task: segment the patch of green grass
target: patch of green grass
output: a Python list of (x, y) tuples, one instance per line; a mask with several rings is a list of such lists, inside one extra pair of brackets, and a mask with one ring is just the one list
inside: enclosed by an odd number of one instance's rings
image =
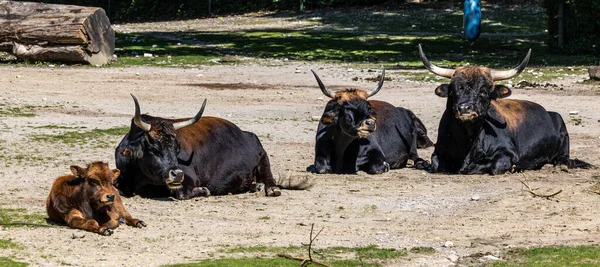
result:
[(72, 126), (54, 125), (44, 125), (42, 126), (36, 126), (31, 128), (40, 129), (84, 129), (88, 127), (83, 126)]
[(129, 126), (126, 127), (118, 127), (106, 129), (95, 129), (83, 132), (79, 131), (69, 131), (57, 134), (37, 134), (30, 136), (32, 141), (40, 142), (59, 143), (63, 143), (71, 146), (88, 144), (93, 147), (100, 148), (110, 147), (111, 143), (105, 137), (121, 136), (125, 135), (129, 130)]
[[(163, 35), (158, 37), (148, 34), (124, 33), (116, 33), (116, 42), (118, 61), (110, 65), (118, 67), (125, 66), (148, 65), (156, 66), (177, 67), (185, 67), (211, 63), (211, 59), (222, 57), (224, 54), (192, 39), (187, 42), (184, 40), (179, 41), (179, 34), (172, 33)], [(152, 57), (147, 57), (143, 54), (152, 54)]]
[(260, 220), (269, 220), (270, 218), (270, 216), (263, 216), (258, 219)]
[(390, 248), (380, 248), (375, 245), (370, 245), (368, 246), (358, 247), (354, 248), (346, 247), (334, 247), (328, 248), (321, 250), (314, 250), (323, 254), (328, 254), (332, 255), (339, 254), (355, 253), (356, 257), (364, 260), (387, 259), (392, 259), (407, 256), (406, 250), (398, 250)]
[[(407, 256), (406, 250), (400, 250), (384, 248), (380, 248), (374, 245), (353, 248), (349, 247), (333, 247), (318, 249), (313, 248), (314, 253), (312, 254), (314, 259), (335, 266), (378, 266), (387, 260)], [(195, 263), (199, 265), (175, 265), (178, 266), (279, 266), (274, 264), (285, 264), (280, 266), (288, 266), (287, 264), (293, 264), (291, 266), (298, 266), (299, 262), (272, 258), (265, 258), (262, 254), (263, 258), (259, 259), (252, 259), (248, 258), (234, 259), (229, 258), (218, 261), (207, 260)], [(258, 253), (263, 254), (267, 253), (275, 255), (282, 254), (292, 255), (303, 258), (307, 253), (307, 248), (294, 246), (284, 247), (251, 246), (253, 247), (240, 247), (223, 249), (219, 252), (230, 254), (237, 253)]]
[(11, 242), (13, 241), (2, 239), (0, 239), (0, 249), (15, 248), (21, 248), (21, 245), (20, 245), (16, 243)]
[(422, 247), (418, 246), (420, 247), (414, 247), (409, 250), (409, 252), (419, 254), (435, 254), (436, 252), (436, 250), (434, 248), (430, 247)]
[(0, 207), (0, 224), (4, 227), (16, 227), (20, 225), (5, 225), (12, 223), (25, 223), (42, 224), (46, 223), (45, 219), (45, 215), (34, 213), (27, 213), (25, 209), (18, 209), (6, 208)]
[(0, 266), (7, 267), (24, 267), (29, 265), (30, 264), (15, 261), (7, 257), (0, 257)]
[(254, 246), (249, 247), (237, 247), (233, 248), (221, 249), (220, 252), (227, 253), (271, 253), (275, 254), (286, 253), (301, 253), (307, 250), (305, 248), (297, 246), (279, 247)]
[[(231, 258), (225, 258), (223, 259), (214, 259), (204, 260), (194, 263), (182, 264), (164, 265), (162, 266), (169, 267), (220, 267), (224, 266), (247, 267), (296, 267), (300, 265), (300, 261), (293, 260), (282, 258), (239, 258), (235, 259)], [(358, 260), (333, 260), (331, 261), (319, 261), (332, 266), (341, 267), (372, 266), (381, 266), (373, 263), (364, 263)], [(317, 266), (313, 264), (308, 266)]]
[(0, 117), (32, 117), (37, 116), (32, 112), (30, 107), (14, 107), (0, 106)]
[(580, 246), (572, 247), (560, 246), (558, 247), (545, 247), (512, 251), (506, 256), (507, 260), (506, 262), (496, 263), (490, 266), (497, 267), (507, 267), (511, 266), (518, 267), (536, 267), (581, 266), (600, 266), (600, 247), (596, 246)]

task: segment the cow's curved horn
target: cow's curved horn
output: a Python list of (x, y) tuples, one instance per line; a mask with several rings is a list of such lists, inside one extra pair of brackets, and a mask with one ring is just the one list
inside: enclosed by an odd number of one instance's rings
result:
[(497, 81), (509, 79), (518, 75), (523, 71), (528, 63), (529, 60), (531, 55), (531, 50), (530, 48), (526, 56), (522, 62), (516, 67), (510, 70), (500, 71), (492, 70), (491, 73), (492, 79), (493, 81)]
[(382, 72), (380, 82), (379, 80), (378, 86), (368, 92), (368, 97), (370, 97), (376, 94), (382, 87), (384, 82), (385, 76), (385, 68)]
[(336, 97), (335, 96), (335, 94), (326, 88), (315, 71), (311, 69), (311, 71), (315, 77), (320, 88), (323, 93), (324, 94), (329, 97), (332, 98)]
[(188, 120), (174, 123), (173, 124), (174, 129), (177, 130), (181, 128), (189, 126), (197, 122), (201, 117), (205, 108), (207, 102), (206, 98), (203, 102), (202, 106), (198, 113), (192, 118)]
[(439, 76), (440, 76), (448, 78), (452, 78), (453, 75), (455, 71), (456, 70), (452, 69), (442, 68), (434, 65), (427, 59), (422, 49), (421, 44), (418, 45), (419, 55), (425, 67), (431, 72)]
[(143, 121), (142, 121), (141, 117), (139, 104), (137, 98), (132, 94), (130, 94), (132, 97), (134, 101), (135, 105), (135, 115), (133, 119), (134, 123), (140, 128), (146, 132), (150, 131), (151, 126), (152, 125)]

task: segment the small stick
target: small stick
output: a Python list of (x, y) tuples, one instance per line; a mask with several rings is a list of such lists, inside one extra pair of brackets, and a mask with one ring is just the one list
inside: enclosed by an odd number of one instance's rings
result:
[(309, 238), (308, 251), (309, 258), (308, 259), (290, 256), (291, 255), (281, 254), (277, 254), (277, 256), (293, 260), (301, 261), (301, 262), (300, 266), (303, 267), (307, 266), (311, 263), (325, 267), (330, 267), (332, 266), (317, 261), (312, 259), (312, 243), (313, 243), (324, 228), (322, 228), (318, 231), (314, 237), (313, 236), (314, 227), (314, 223), (311, 224), (311, 229)]
[(561, 189), (558, 191), (554, 193), (546, 195), (537, 193), (536, 194), (535, 190), (539, 189), (537, 188), (532, 189), (527, 183), (521, 180), (518, 180), (527, 188), (521, 190), (528, 192), (534, 196), (542, 198), (550, 199), (550, 198), (555, 196), (561, 193), (563, 190)]

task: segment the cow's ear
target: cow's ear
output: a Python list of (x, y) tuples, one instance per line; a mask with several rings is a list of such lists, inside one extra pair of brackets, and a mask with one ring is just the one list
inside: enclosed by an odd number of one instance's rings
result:
[(73, 165), (74, 166), (70, 166), (71, 172), (72, 172), (74, 176), (79, 177), (84, 177), (86, 174), (86, 170), (83, 168), (79, 166)]
[(120, 176), (120, 170), (118, 169), (113, 169), (112, 171), (114, 174), (113, 179), (117, 180), (116, 179)]
[(329, 111), (322, 114), (321, 121), (324, 125), (331, 125), (336, 123), (337, 119), (337, 112), (331, 111)]
[(503, 85), (494, 85), (493, 91), (492, 92), (490, 96), (490, 98), (494, 99), (499, 98), (505, 98), (511, 95), (511, 90), (507, 87)]
[(448, 97), (449, 84), (442, 84), (435, 89), (435, 94), (440, 97), (444, 97), (442, 98)]

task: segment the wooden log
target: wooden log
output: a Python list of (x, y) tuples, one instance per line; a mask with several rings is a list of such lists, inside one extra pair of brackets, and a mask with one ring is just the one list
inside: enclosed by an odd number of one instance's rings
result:
[(0, 0), (0, 50), (12, 53), (19, 58), (27, 60), (40, 61), (57, 61), (75, 63), (86, 63), (98, 65), (106, 64), (113, 56), (115, 45), (115, 34), (103, 9), (94, 7), (87, 7), (68, 5), (61, 5), (26, 2), (4, 1)]

